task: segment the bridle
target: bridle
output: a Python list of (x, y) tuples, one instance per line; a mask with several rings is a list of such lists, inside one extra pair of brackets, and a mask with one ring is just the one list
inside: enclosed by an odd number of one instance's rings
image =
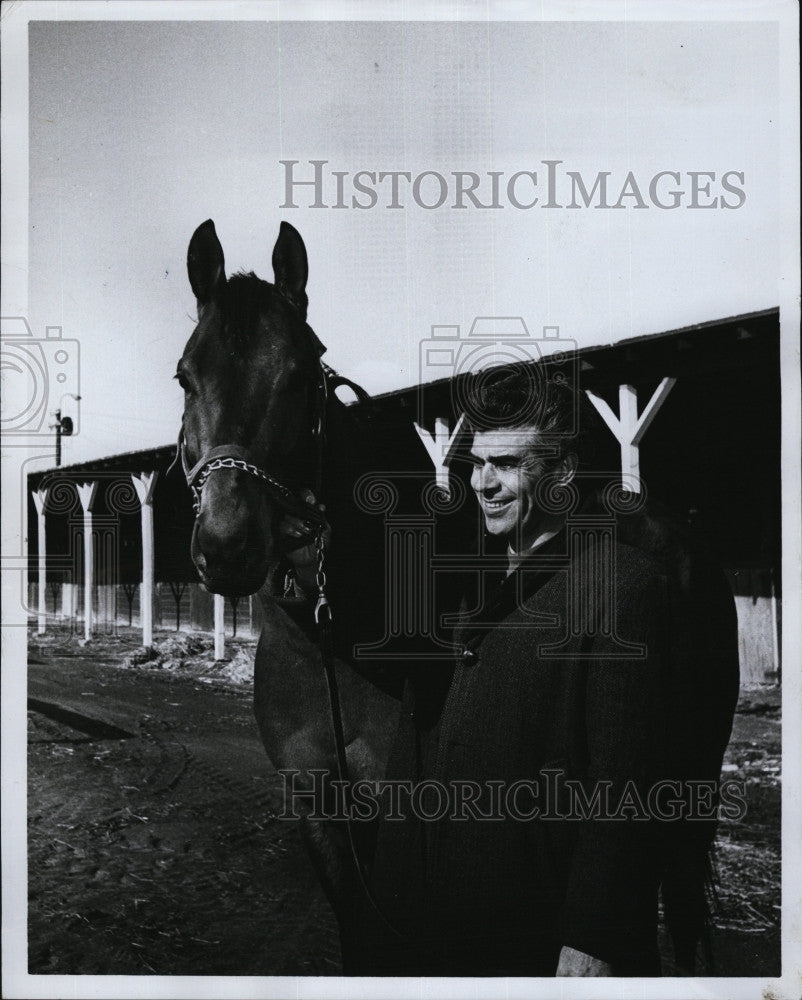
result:
[[(275, 476), (250, 461), (247, 449), (233, 443), (216, 446), (208, 450), (192, 467), (189, 463), (182, 425), (178, 445), (178, 453), (187, 483), (192, 492), (195, 517), (199, 517), (203, 487), (212, 473), (221, 469), (238, 469), (258, 479), (272, 498), (288, 511), (301, 514), (305, 520), (316, 520), (322, 523), (325, 519), (319, 511), (302, 501), (295, 490)], [(316, 470), (312, 490), (319, 502), (322, 485), (322, 478), (330, 375), (335, 374), (319, 361), (316, 391), (316, 420), (313, 433), (316, 455)]]
[[(317, 507), (303, 501), (296, 490), (268, 471), (251, 461), (248, 450), (234, 443), (218, 445), (206, 451), (194, 465), (190, 465), (182, 424), (179, 434), (176, 456), (167, 472), (180, 460), (186, 481), (192, 493), (195, 518), (200, 516), (203, 489), (211, 474), (222, 469), (234, 469), (244, 472), (258, 480), (265, 491), (286, 511), (297, 515), (313, 526), (308, 533), (298, 537), (297, 547), (314, 539), (318, 567), (316, 577), (318, 596), (315, 612), (315, 621), (319, 624), (324, 616), (331, 620), (331, 611), (325, 591), (326, 574), (324, 569), (326, 517)], [(325, 454), (329, 394), (342, 384), (348, 386), (362, 404), (370, 400), (368, 393), (360, 386), (336, 372), (319, 359), (317, 365), (313, 437), (316, 460), (312, 488), (317, 504), (321, 501), (323, 489), (323, 466)]]

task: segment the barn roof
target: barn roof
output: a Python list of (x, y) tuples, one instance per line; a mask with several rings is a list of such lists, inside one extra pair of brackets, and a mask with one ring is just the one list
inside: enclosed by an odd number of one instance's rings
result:
[[(780, 309), (773, 308), (697, 324), (666, 332), (633, 337), (611, 344), (582, 348), (577, 351), (583, 385), (595, 388), (625, 380), (652, 379), (670, 375), (678, 378), (692, 370), (695, 376), (734, 366), (743, 367), (764, 352), (767, 345), (776, 343)], [(176, 444), (171, 443), (158, 447), (129, 452), (60, 467), (59, 474), (69, 478), (88, 472), (128, 472), (133, 468), (166, 471), (175, 458)], [(448, 389), (453, 380), (446, 378), (372, 396), (373, 403), (390, 418), (400, 410), (404, 411), (417, 402), (420, 392), (437, 396)], [(29, 486), (35, 490), (42, 477), (54, 471), (49, 469), (29, 474)]]

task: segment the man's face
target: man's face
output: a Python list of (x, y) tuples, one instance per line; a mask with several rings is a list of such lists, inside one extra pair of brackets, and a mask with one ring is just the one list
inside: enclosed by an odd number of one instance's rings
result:
[(535, 428), (499, 429), (475, 432), (471, 452), (473, 467), (471, 482), (484, 516), (487, 529), (493, 535), (509, 535), (511, 543), (531, 544), (537, 536), (543, 515), (535, 501), (535, 491), (539, 480), (548, 467), (542, 448), (537, 452), (539, 433)]

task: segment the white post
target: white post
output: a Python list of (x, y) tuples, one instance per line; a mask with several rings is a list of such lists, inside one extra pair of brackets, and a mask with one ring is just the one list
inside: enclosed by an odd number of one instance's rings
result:
[(223, 595), (217, 594), (213, 594), (214, 620), (214, 650), (215, 660), (222, 660), (225, 656), (225, 643), (224, 612), (225, 600)]
[(619, 442), (621, 451), (622, 483), (624, 488), (633, 492), (641, 492), (639, 464), (639, 446), (645, 434), (663, 403), (676, 382), (675, 378), (667, 377), (662, 380), (639, 417), (638, 412), (637, 389), (633, 386), (624, 384), (619, 386), (619, 416), (616, 415), (606, 401), (587, 389), (586, 394)]
[(70, 621), (73, 617), (73, 582), (65, 580), (62, 584), (61, 601), (61, 616), (64, 621)]
[(92, 525), (92, 508), (97, 491), (97, 482), (76, 484), (76, 488), (84, 513), (84, 637), (86, 641), (91, 639), (93, 615), (93, 548)]
[(33, 493), (33, 498), (37, 513), (38, 533), (38, 626), (37, 630), (38, 634), (44, 634), (46, 630), (46, 534), (45, 511), (48, 489), (41, 489)]
[(778, 620), (777, 607), (777, 600), (774, 576), (774, 568), (770, 567), (770, 599), (771, 613), (772, 635), (773, 670), (775, 681), (779, 684), (780, 676), (780, 660)]
[(448, 422), (446, 418), (436, 417), (435, 422), (435, 432), (434, 437), (416, 422), (414, 424), (415, 429), (429, 456), (435, 468), (436, 485), (450, 493), (449, 472), (449, 466), (461, 434), (465, 420), (465, 413), (459, 417), (453, 432), (449, 435)]
[(154, 556), (153, 497), (158, 471), (149, 473), (143, 472), (139, 476), (131, 475), (141, 506), (141, 523), (143, 571), (140, 602), (140, 609), (143, 639), (143, 646), (150, 647), (153, 640)]

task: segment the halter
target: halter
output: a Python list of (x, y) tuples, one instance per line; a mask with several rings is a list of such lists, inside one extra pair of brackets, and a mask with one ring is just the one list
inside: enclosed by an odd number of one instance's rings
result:
[[(233, 443), (215, 446), (207, 451), (192, 467), (189, 463), (182, 425), (179, 435), (176, 457), (167, 472), (180, 460), (186, 481), (192, 492), (195, 517), (199, 517), (203, 487), (212, 473), (221, 469), (236, 469), (245, 472), (260, 481), (272, 498), (288, 511), (297, 514), (307, 521), (316, 522), (317, 531), (327, 522), (324, 514), (299, 498), (298, 492), (272, 474), (251, 461), (247, 449)], [(370, 400), (368, 393), (360, 386), (335, 372), (320, 360), (316, 388), (316, 422), (312, 437), (316, 446), (316, 475), (312, 485), (316, 500), (320, 501), (323, 482), (323, 463), (326, 440), (326, 419), (330, 391), (342, 385), (348, 386), (362, 403)]]
[[(187, 457), (183, 426), (179, 436), (177, 459), (179, 455), (186, 480), (192, 492), (195, 517), (199, 517), (203, 487), (212, 473), (221, 469), (237, 469), (247, 473), (260, 481), (271, 496), (287, 510), (300, 514), (306, 519), (323, 523), (326, 519), (318, 510), (301, 500), (296, 491), (275, 476), (249, 461), (249, 455), (246, 449), (234, 443), (220, 445), (209, 449), (191, 468)], [(328, 382), (326, 366), (321, 361), (317, 386), (317, 419), (313, 434), (317, 453), (316, 473), (313, 491), (318, 499), (322, 484), (322, 468), (325, 443), (326, 415), (328, 400)]]

